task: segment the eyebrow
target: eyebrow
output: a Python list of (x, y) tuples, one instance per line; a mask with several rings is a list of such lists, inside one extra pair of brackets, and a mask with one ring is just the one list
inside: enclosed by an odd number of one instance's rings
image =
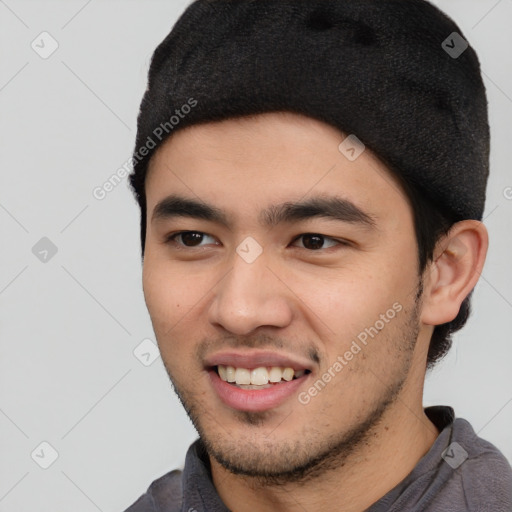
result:
[[(273, 227), (281, 223), (292, 223), (315, 218), (323, 218), (355, 224), (370, 228), (375, 228), (375, 217), (361, 209), (352, 202), (344, 198), (336, 196), (324, 197), (318, 196), (299, 202), (285, 202), (277, 205), (273, 205), (262, 211), (259, 216), (259, 223), (267, 227)], [(229, 229), (232, 223), (224, 211), (214, 206), (198, 200), (176, 195), (170, 195), (159, 202), (155, 207), (152, 214), (152, 221), (163, 220), (168, 220), (179, 217), (185, 217), (204, 220), (220, 224)]]

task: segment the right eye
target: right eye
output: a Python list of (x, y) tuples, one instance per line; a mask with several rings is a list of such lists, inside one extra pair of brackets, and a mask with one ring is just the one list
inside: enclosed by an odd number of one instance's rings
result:
[[(201, 246), (200, 243), (206, 237), (214, 238), (210, 235), (199, 231), (182, 231), (172, 234), (168, 235), (165, 240), (165, 244), (166, 243), (173, 245), (181, 249), (186, 249)], [(181, 242), (176, 240), (178, 240), (181, 238)]]

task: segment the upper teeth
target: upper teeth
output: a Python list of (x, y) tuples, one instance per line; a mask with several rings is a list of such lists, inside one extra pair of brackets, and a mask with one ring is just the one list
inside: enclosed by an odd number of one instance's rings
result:
[(269, 382), (274, 383), (280, 382), (283, 378), (286, 381), (291, 381), (294, 377), (301, 377), (305, 372), (305, 370), (299, 370), (295, 371), (290, 367), (259, 367), (254, 369), (250, 369), (230, 366), (218, 365), (218, 372), (220, 377), (224, 381), (241, 385), (267, 385)]

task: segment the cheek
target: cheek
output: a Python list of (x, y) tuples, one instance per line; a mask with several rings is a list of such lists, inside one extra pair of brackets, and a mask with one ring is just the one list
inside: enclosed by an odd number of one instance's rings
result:
[(406, 287), (406, 281), (397, 276), (393, 276), (390, 269), (367, 266), (363, 268), (350, 267), (326, 276), (322, 279), (305, 277), (301, 279), (296, 277), (294, 289), (300, 297), (327, 325), (333, 331), (337, 333), (347, 333), (356, 329), (360, 329), (362, 324), (372, 323), (397, 300), (404, 296), (403, 291)]
[[(339, 355), (344, 355), (348, 350), (358, 350), (351, 345), (353, 341), (358, 342), (364, 354), (358, 354), (350, 364), (351, 369), (358, 369), (367, 357), (383, 357), (390, 348), (389, 344), (375, 342), (387, 339), (398, 339), (406, 308), (410, 309), (413, 302), (416, 289), (416, 275), (414, 265), (405, 263), (401, 265), (390, 261), (387, 265), (377, 261), (372, 265), (356, 266), (337, 272), (325, 279), (305, 279), (296, 280), (298, 293), (309, 308), (304, 309), (307, 316), (310, 307), (314, 314), (309, 320), (319, 328), (318, 334), (323, 341), (326, 358), (329, 364), (333, 363)], [(351, 359), (353, 354), (347, 354)], [(364, 345), (365, 340), (369, 345)]]
[(199, 283), (195, 283), (193, 278), (179, 270), (177, 266), (171, 264), (160, 257), (147, 252), (145, 256), (143, 270), (143, 286), (145, 301), (157, 335), (167, 332), (185, 316), (197, 301), (198, 287)]
[(190, 359), (193, 353), (193, 336), (197, 336), (198, 330), (190, 325), (194, 308), (199, 306), (197, 286), (201, 286), (199, 282), (194, 285), (194, 279), (182, 271), (178, 271), (175, 265), (171, 265), (168, 261), (161, 261), (147, 254), (144, 259), (143, 276), (144, 297), (162, 358), (168, 372), (178, 382), (182, 382), (190, 373)]

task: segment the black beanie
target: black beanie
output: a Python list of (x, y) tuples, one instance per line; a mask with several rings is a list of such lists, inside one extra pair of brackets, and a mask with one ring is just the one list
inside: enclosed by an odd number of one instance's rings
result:
[(149, 70), (148, 83), (140, 108), (131, 182), (142, 211), (141, 225), (142, 247), (145, 240), (146, 206), (144, 184), (148, 162), (163, 141), (178, 130), (195, 124), (274, 111), (291, 111), (323, 121), (348, 134), (354, 134), (388, 166), (456, 220), (482, 219), (489, 166), (489, 131), (486, 96), (477, 55), (468, 44), (458, 26), (435, 6), (423, 0), (197, 0), (188, 7), (169, 34), (154, 52)]

